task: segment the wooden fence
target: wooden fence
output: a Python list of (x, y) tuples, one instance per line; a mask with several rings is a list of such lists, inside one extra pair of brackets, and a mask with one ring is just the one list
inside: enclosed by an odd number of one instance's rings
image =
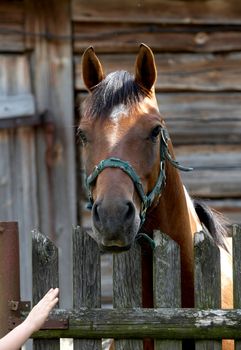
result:
[[(220, 310), (220, 255), (219, 250), (213, 243), (209, 236), (202, 232), (196, 234), (194, 242), (195, 260), (195, 296), (196, 304), (194, 309), (181, 309), (180, 276), (180, 261), (179, 246), (163, 233), (155, 232), (154, 237), (156, 246), (153, 252), (153, 285), (154, 309), (142, 309), (141, 304), (142, 289), (141, 276), (141, 246), (137, 243), (130, 251), (120, 254), (113, 254), (113, 309), (101, 309), (101, 274), (100, 253), (96, 244), (90, 236), (80, 228), (74, 229), (72, 235), (73, 257), (73, 310), (56, 309), (41, 330), (33, 335), (34, 341), (34, 349), (60, 350), (59, 338), (74, 338), (74, 350), (102, 349), (102, 338), (115, 338), (115, 346), (117, 350), (123, 349), (134, 350), (143, 349), (143, 338), (154, 338), (155, 350), (164, 349), (181, 349), (181, 339), (194, 339), (196, 343), (196, 349), (221, 349), (221, 342), (222, 338), (231, 339), (236, 339), (236, 349), (241, 349), (241, 292), (241, 227), (234, 225), (233, 230), (233, 248), (234, 304), (235, 310)], [(32, 239), (33, 281), (33, 303), (37, 302), (50, 287), (58, 286), (58, 251), (49, 239), (34, 230)], [(16, 325), (20, 319), (12, 312), (8, 320), (10, 328)], [(1, 267), (4, 263), (0, 259)], [(0, 234), (4, 234), (4, 229)]]

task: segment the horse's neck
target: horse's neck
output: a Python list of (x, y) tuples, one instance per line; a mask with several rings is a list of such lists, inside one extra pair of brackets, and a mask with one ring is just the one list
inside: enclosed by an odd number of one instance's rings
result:
[(168, 235), (179, 244), (181, 253), (181, 262), (183, 306), (188, 307), (192, 307), (194, 302), (193, 287), (194, 283), (193, 260), (193, 241), (194, 233), (200, 230), (201, 227), (191, 200), (181, 181), (179, 172), (169, 164), (167, 171), (167, 181), (166, 186), (158, 203), (155, 208), (152, 208), (147, 216), (146, 224), (144, 228), (148, 234), (150, 233), (155, 229), (159, 230)]
[(178, 170), (174, 169), (172, 165), (168, 164), (167, 173), (167, 182), (162, 194), (157, 205), (149, 210), (146, 221), (145, 230), (146, 228), (147, 233), (151, 233), (155, 229), (160, 230), (170, 236), (173, 240), (177, 241), (181, 246), (182, 244), (181, 239), (184, 238), (185, 244), (190, 241), (192, 245), (194, 233), (201, 230), (201, 225), (190, 197), (187, 191), (183, 185)]

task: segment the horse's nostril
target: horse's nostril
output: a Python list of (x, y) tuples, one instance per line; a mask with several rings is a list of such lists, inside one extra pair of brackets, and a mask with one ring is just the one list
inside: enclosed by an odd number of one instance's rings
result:
[(125, 215), (125, 219), (130, 222), (131, 221), (133, 220), (135, 214), (135, 210), (134, 206), (132, 202), (128, 202), (127, 205), (127, 210)]
[(94, 203), (92, 211), (93, 219), (96, 224), (100, 224), (100, 220), (99, 211), (98, 209), (99, 205), (98, 203)]

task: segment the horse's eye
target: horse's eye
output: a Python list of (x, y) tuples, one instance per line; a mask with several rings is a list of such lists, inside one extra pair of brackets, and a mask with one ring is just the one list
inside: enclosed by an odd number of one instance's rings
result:
[(77, 134), (83, 146), (87, 144), (88, 141), (86, 136), (83, 130), (79, 129), (78, 130)]
[(160, 133), (161, 129), (161, 126), (159, 125), (155, 127), (151, 132), (151, 133), (150, 137), (153, 142), (155, 142)]

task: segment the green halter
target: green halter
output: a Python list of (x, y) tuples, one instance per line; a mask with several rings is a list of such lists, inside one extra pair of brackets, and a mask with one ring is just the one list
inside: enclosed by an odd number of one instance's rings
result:
[(170, 138), (168, 132), (165, 128), (161, 128), (160, 149), (160, 172), (156, 183), (154, 187), (150, 193), (146, 195), (144, 191), (142, 183), (140, 178), (131, 165), (126, 161), (116, 158), (110, 158), (102, 160), (100, 162), (94, 169), (92, 173), (86, 178), (86, 185), (88, 192), (89, 202), (87, 206), (90, 210), (93, 206), (92, 187), (100, 173), (106, 168), (119, 168), (124, 172), (131, 178), (138, 193), (142, 202), (140, 216), (142, 226), (145, 220), (146, 214), (147, 209), (151, 206), (155, 199), (159, 197), (161, 194), (166, 182), (165, 167), (165, 161), (168, 160), (172, 165), (180, 170), (185, 171), (190, 171), (194, 169), (181, 166), (177, 161), (173, 160), (168, 150), (168, 141)]

